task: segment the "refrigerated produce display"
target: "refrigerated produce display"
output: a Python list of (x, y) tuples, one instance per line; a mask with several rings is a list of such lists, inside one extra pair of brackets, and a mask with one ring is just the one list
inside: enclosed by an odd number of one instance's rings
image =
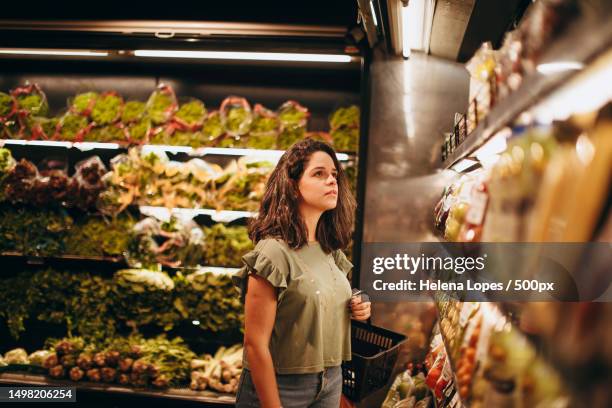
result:
[[(242, 370), (244, 309), (230, 278), (242, 265), (242, 256), (253, 248), (246, 225), (256, 214), (269, 176), (284, 150), (305, 137), (325, 141), (335, 148), (358, 204), (353, 240), (346, 251), (355, 266), (350, 285), (374, 294), (371, 323), (406, 336), (387, 385), (353, 401), (343, 396), (340, 406), (365, 408), (514, 407), (606, 407), (611, 405), (612, 329), (609, 250), (562, 254), (581, 281), (560, 268), (553, 281), (564, 289), (553, 297), (507, 301), (484, 295), (476, 301), (433, 289), (418, 300), (377, 300), (375, 290), (365, 285), (372, 270), (365, 255), (380, 243), (432, 243), (473, 250), (488, 244), (608, 243), (612, 242), (612, 7), (607, 3), (576, 0), (512, 1), (494, 13), (485, 2), (358, 0), (346, 6), (355, 12), (353, 25), (334, 26), (231, 22), (227, 26), (188, 21), (0, 21), (0, 32), (7, 40), (0, 50), (0, 312), (0, 385), (69, 385), (93, 401), (124, 406), (134, 403), (234, 406)], [(528, 285), (536, 279), (530, 257), (516, 258), (512, 277)], [(416, 45), (412, 7), (420, 7), (418, 21), (430, 21)], [(259, 58), (242, 59), (230, 54), (259, 52)], [(341, 58), (330, 62), (311, 60), (318, 54)], [(54, 50), (34, 56), (14, 50)], [(458, 28), (455, 15), (466, 17), (465, 25)], [(285, 60), (274, 60), (274, 53), (289, 53)], [(332, 18), (321, 10), (319, 19)]]

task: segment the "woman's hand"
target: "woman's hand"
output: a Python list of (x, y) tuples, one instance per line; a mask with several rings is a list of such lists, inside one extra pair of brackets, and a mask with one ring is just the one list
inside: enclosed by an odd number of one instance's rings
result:
[(360, 321), (364, 321), (370, 318), (371, 314), (371, 302), (362, 302), (360, 295), (352, 298), (349, 304), (349, 307), (351, 311), (351, 318)]

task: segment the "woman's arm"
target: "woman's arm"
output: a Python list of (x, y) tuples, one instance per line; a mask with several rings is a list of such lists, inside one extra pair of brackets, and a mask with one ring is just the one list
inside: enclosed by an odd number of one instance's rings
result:
[(277, 301), (276, 289), (263, 278), (253, 275), (248, 276), (248, 288), (245, 301), (245, 345), (249, 367), (258, 397), (262, 408), (280, 408), (281, 404), (271, 355), (269, 349), (269, 343), (275, 320)]

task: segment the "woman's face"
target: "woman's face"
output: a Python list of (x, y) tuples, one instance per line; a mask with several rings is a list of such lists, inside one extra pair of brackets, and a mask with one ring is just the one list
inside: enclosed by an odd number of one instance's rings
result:
[(312, 154), (307, 164), (304, 172), (298, 183), (300, 194), (300, 207), (308, 207), (323, 212), (335, 208), (338, 200), (337, 170), (331, 157), (325, 152), (319, 151)]

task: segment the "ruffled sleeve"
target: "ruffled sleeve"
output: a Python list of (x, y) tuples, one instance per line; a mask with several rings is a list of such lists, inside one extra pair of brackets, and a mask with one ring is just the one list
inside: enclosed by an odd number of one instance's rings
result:
[(232, 282), (239, 289), (241, 300), (244, 303), (247, 291), (248, 281), (249, 274), (254, 274), (267, 280), (271, 285), (279, 290), (279, 295), (288, 285), (289, 269), (288, 271), (287, 263), (280, 260), (275, 260), (274, 255), (278, 256), (278, 251), (270, 250), (264, 242), (263, 245), (257, 245), (255, 249), (244, 255), (242, 259), (244, 266), (232, 276)]
[(353, 264), (351, 263), (343, 252), (344, 251), (338, 249), (338, 250), (334, 251), (333, 254), (335, 262), (338, 267), (347, 277), (350, 281), (352, 277)]

